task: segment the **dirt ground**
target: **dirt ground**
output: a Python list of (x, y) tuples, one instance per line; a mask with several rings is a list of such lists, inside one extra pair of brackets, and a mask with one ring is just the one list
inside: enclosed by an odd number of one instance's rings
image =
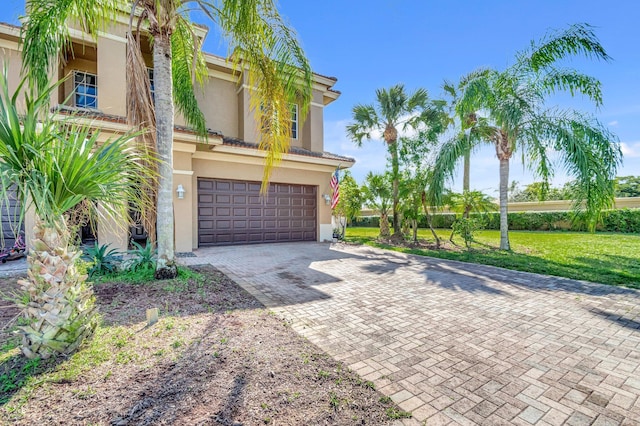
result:
[[(19, 354), (16, 337), (6, 331), (14, 326), (4, 327), (16, 316), (17, 310), (4, 301), (0, 303), (0, 424), (105, 425), (356, 425), (389, 424), (398, 412), (396, 406), (374, 389), (372, 383), (366, 382), (295, 333), (285, 321), (266, 310), (258, 301), (218, 271), (211, 267), (194, 268), (204, 277), (191, 279), (188, 283), (169, 281), (140, 285), (109, 283), (96, 285), (95, 291), (103, 322), (96, 335), (80, 352), (65, 360), (29, 362)], [(147, 328), (145, 309), (159, 307), (160, 321)], [(6, 296), (16, 287), (15, 280), (0, 278), (0, 292)]]

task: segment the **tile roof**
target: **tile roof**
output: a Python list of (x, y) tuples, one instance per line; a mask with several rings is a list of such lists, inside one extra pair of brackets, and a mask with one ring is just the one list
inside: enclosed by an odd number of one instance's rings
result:
[[(73, 107), (62, 105), (52, 108), (52, 112), (91, 118), (99, 120), (117, 123), (127, 124), (126, 117), (104, 113), (99, 110)], [(289, 147), (289, 154), (333, 160), (352, 164), (356, 161), (352, 158), (327, 152), (317, 152), (298, 147)], [(242, 140), (234, 137), (225, 136), (219, 131), (208, 129), (210, 136), (222, 136), (224, 145), (234, 146), (251, 149), (259, 149), (259, 144)], [(181, 132), (195, 134), (191, 128), (185, 126), (175, 125), (174, 129)]]
[[(317, 152), (298, 147), (291, 146), (289, 149), (289, 154), (320, 158), (339, 161), (352, 164), (355, 163), (355, 159), (348, 157), (335, 154), (328, 152)], [(245, 141), (237, 138), (229, 137), (224, 136), (223, 139), (223, 144), (226, 145), (252, 149), (259, 149), (259, 144)]]
[[(67, 106), (65, 105), (58, 105), (50, 110), (55, 113), (59, 113), (69, 115), (92, 118), (99, 120), (117, 123), (128, 124), (126, 117), (117, 115), (107, 114), (99, 110)], [(175, 130), (185, 133), (196, 134), (196, 132), (190, 127), (178, 125), (174, 125), (174, 130)], [(214, 136), (223, 136), (221, 132), (211, 129), (207, 129), (209, 135)]]

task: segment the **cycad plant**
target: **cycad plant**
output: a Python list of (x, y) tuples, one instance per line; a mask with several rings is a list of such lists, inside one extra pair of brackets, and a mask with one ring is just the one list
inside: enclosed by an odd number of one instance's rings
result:
[(126, 217), (126, 201), (134, 200), (140, 176), (147, 176), (146, 169), (140, 167), (141, 159), (128, 142), (136, 135), (126, 135), (103, 143), (99, 143), (99, 132), (73, 124), (73, 118), (63, 121), (53, 121), (47, 110), (49, 98), (58, 85), (49, 86), (38, 95), (30, 95), (23, 81), (12, 96), (8, 90), (6, 72), (0, 78), (0, 159), (0, 172), (4, 189), (14, 183), (23, 206), (22, 215), (28, 207), (32, 207), (36, 217), (34, 237), (29, 246), (27, 278), (19, 281), (25, 295), (20, 301), (26, 324), (21, 327), (23, 352), (28, 358), (39, 357), (44, 358), (73, 352), (85, 338), (91, 335), (97, 324), (93, 292), (86, 276), (79, 273), (75, 263), (82, 253), (70, 244), (70, 235), (66, 214), (80, 204), (93, 207), (95, 201), (100, 204), (99, 214)]

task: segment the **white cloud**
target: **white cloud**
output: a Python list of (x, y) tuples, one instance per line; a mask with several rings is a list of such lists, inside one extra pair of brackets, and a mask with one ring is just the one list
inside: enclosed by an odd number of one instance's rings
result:
[(608, 125), (614, 127), (619, 125), (617, 124), (619, 124), (617, 120), (613, 120), (608, 123)]
[(640, 141), (634, 141), (630, 142), (621, 142), (620, 147), (623, 154), (624, 158), (636, 158), (640, 157)]

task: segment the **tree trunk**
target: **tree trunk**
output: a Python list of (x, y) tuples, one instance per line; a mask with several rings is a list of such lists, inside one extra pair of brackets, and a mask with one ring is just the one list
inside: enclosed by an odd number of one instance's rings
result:
[(418, 221), (415, 219), (412, 220), (413, 234), (413, 239), (414, 243), (418, 244)]
[(390, 234), (388, 216), (385, 212), (380, 215), (380, 225), (379, 223), (380, 231), (380, 237), (387, 238), (391, 235)]
[[(463, 194), (470, 192), (470, 157), (471, 153), (468, 145), (464, 153), (463, 168)], [(469, 210), (466, 205), (463, 214), (464, 219), (469, 217)]]
[(393, 141), (389, 146), (391, 153), (392, 166), (393, 188), (392, 196), (393, 198), (393, 229), (394, 235), (402, 233), (400, 227), (401, 226), (399, 214), (399, 167), (398, 150), (397, 141)]
[(426, 193), (423, 191), (421, 196), (423, 209), (424, 210), (428, 226), (436, 242), (436, 248), (440, 248), (440, 240), (432, 225), (431, 217), (429, 213), (426, 201)]
[(510, 250), (510, 246), (508, 232), (508, 195), (509, 173), (509, 157), (504, 157), (500, 159), (500, 183), (499, 187), (500, 197), (500, 250)]
[(84, 339), (92, 335), (98, 322), (95, 310), (95, 301), (91, 285), (86, 282), (87, 276), (78, 274), (75, 264), (81, 253), (70, 249), (69, 244), (70, 234), (63, 219), (55, 226), (45, 226), (39, 219), (34, 227), (34, 235), (27, 261), (27, 279), (17, 281), (24, 292), (25, 298), (20, 298), (25, 304), (18, 304), (23, 310), (26, 325), (20, 327), (22, 334), (22, 352), (29, 358), (47, 358), (51, 356), (66, 355), (75, 351)]
[(177, 270), (175, 263), (174, 244), (173, 178), (172, 155), (172, 148), (174, 124), (174, 112), (171, 63), (172, 63), (170, 35), (166, 34), (156, 34), (154, 40), (153, 54), (155, 94), (157, 149), (160, 161), (159, 170), (157, 205), (157, 256), (156, 279), (176, 278)]

